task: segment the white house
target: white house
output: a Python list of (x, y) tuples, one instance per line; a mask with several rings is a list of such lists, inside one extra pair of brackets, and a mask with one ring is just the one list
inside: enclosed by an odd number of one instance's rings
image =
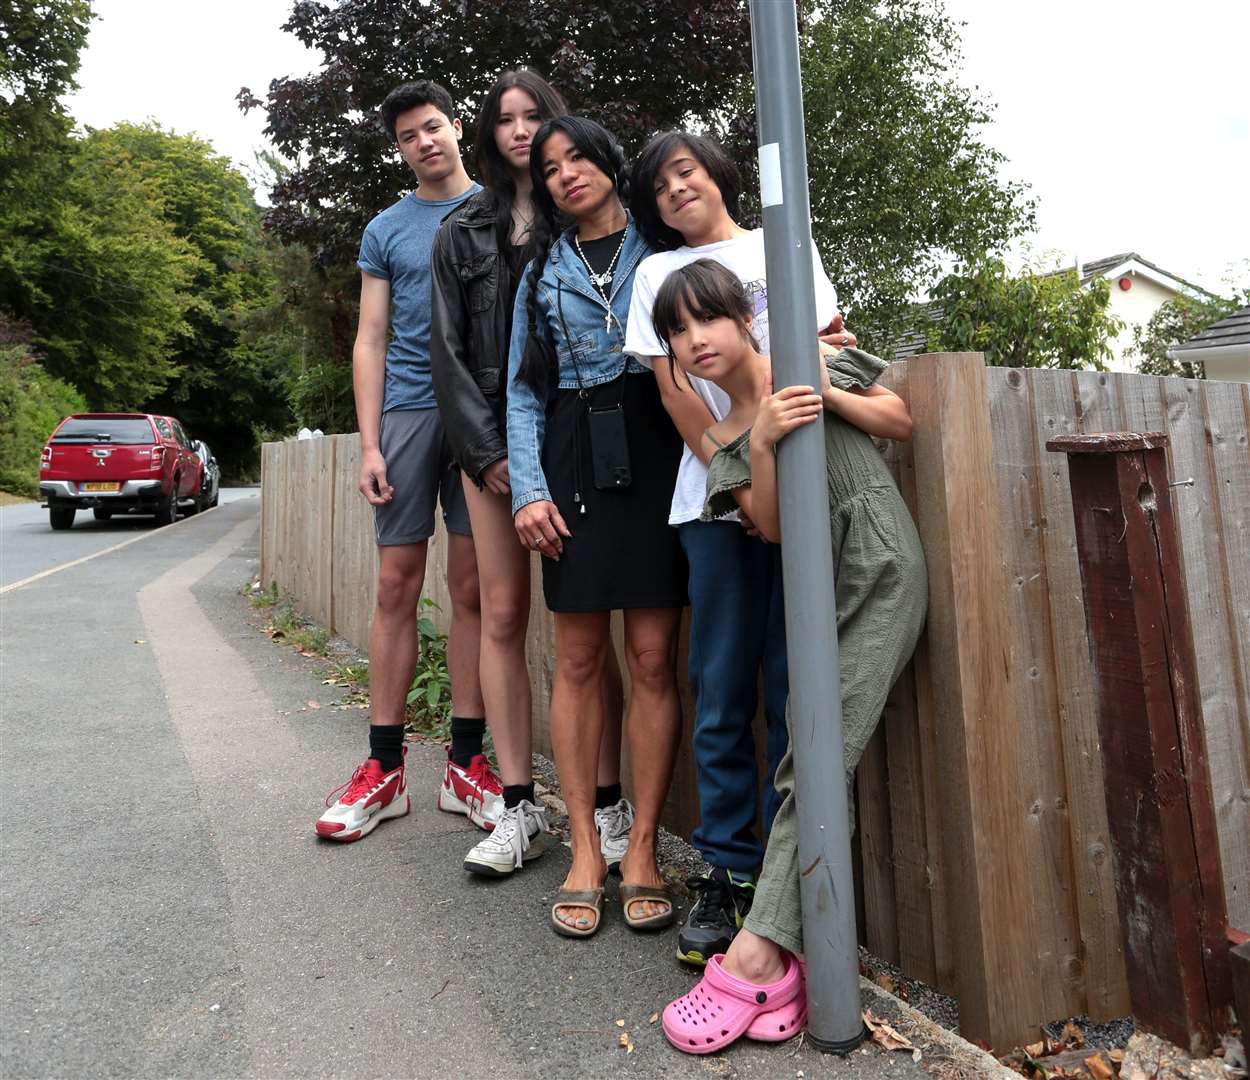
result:
[[(1193, 297), (1210, 296), (1205, 290), (1151, 263), (1133, 251), (1085, 262), (1077, 259), (1076, 270), (1084, 286), (1100, 278), (1110, 279), (1111, 288), (1108, 306), (1111, 313), (1123, 321), (1124, 327), (1111, 343), (1112, 357), (1107, 363), (1111, 371), (1132, 372), (1137, 370), (1138, 358), (1130, 356), (1136, 326), (1144, 327), (1157, 310), (1170, 300), (1182, 295)], [(917, 331), (905, 335), (895, 346), (894, 359), (900, 360), (924, 350), (926, 341), (925, 333)], [(943, 316), (939, 304), (929, 303), (928, 318), (940, 320)]]
[(1206, 378), (1214, 380), (1250, 382), (1250, 305), (1209, 327), (1193, 338), (1177, 345), (1168, 351), (1168, 357), (1179, 362), (1202, 362)]
[(1113, 356), (1109, 363), (1110, 370), (1131, 372), (1137, 369), (1137, 360), (1129, 355), (1133, 343), (1134, 327), (1143, 327), (1162, 305), (1180, 295), (1195, 297), (1207, 295), (1204, 290), (1149, 262), (1132, 251), (1088, 262), (1078, 260), (1076, 268), (1083, 284), (1088, 284), (1101, 276), (1112, 283), (1108, 310), (1126, 324), (1111, 344)]

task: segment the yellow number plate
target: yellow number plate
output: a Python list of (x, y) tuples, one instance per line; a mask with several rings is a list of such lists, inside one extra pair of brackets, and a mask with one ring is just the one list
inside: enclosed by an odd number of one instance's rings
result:
[(88, 482), (81, 485), (81, 490), (89, 492), (117, 492), (120, 488), (119, 482)]

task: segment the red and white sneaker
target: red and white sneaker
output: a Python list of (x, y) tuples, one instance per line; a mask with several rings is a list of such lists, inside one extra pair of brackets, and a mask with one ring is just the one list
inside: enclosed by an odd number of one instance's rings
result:
[(370, 758), (360, 765), (347, 783), (331, 792), (326, 800), (327, 810), (316, 822), (316, 833), (323, 838), (343, 842), (355, 841), (370, 833), (381, 821), (406, 815), (410, 809), (410, 798), (406, 788), (403, 764), (385, 773), (376, 759)]
[(491, 769), (485, 755), (477, 754), (465, 769), (452, 762), (449, 752), (442, 784), (438, 793), (437, 805), (439, 810), (466, 815), (474, 825), (488, 831), (493, 829), (504, 811), (503, 788), (500, 778)]

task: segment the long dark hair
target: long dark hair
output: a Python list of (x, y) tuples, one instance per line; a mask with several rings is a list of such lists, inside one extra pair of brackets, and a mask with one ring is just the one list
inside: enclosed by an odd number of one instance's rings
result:
[(653, 246), (662, 249), (675, 249), (686, 244), (681, 233), (665, 224), (659, 212), (655, 190), (656, 176), (667, 160), (679, 149), (685, 149), (707, 172), (720, 191), (727, 212), (735, 221), (739, 215), (739, 202), (742, 185), (741, 175), (736, 165), (717, 141), (707, 136), (681, 131), (668, 131), (652, 138), (641, 153), (634, 166), (631, 182), (633, 197), (631, 207), (639, 233)]
[(528, 277), (527, 315), (530, 344), (520, 366), (519, 377), (537, 391), (545, 387), (551, 360), (541, 349), (534, 347), (537, 329), (537, 285), (547, 261), (552, 243), (567, 222), (557, 209), (543, 175), (542, 157), (545, 144), (557, 131), (565, 134), (580, 153), (612, 180), (622, 201), (628, 202), (629, 176), (628, 163), (623, 150), (613, 135), (598, 123), (585, 117), (565, 115), (548, 120), (540, 128), (531, 144), (530, 162), (535, 216), (532, 234), (534, 255)]
[(519, 89), (533, 99), (542, 121), (568, 114), (567, 105), (558, 91), (532, 69), (523, 68), (503, 72), (494, 83), (483, 102), (477, 119), (476, 162), (482, 184), (493, 195), (496, 237), (501, 251), (506, 251), (511, 241), (512, 213), (516, 195), (516, 186), (511, 173), (497, 145), (495, 134), (501, 111), (501, 97), (510, 89)]
[(669, 273), (659, 288), (653, 305), (652, 320), (657, 335), (663, 343), (671, 371), (675, 370), (675, 358), (669, 339), (680, 324), (680, 308), (684, 306), (687, 312), (696, 318), (730, 317), (737, 325), (744, 336), (758, 352), (758, 344), (749, 327), (753, 314), (752, 306), (741, 280), (724, 265), (710, 258), (701, 258), (678, 268)]

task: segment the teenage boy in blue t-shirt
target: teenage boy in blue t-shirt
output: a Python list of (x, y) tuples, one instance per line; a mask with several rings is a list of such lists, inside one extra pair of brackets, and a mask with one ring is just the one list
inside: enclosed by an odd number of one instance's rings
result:
[(491, 828), (502, 810), (502, 789), (482, 753), (484, 709), (478, 678), (480, 623), (477, 568), (459, 471), (450, 459), (432, 387), (429, 357), (431, 322), (431, 251), (441, 219), (481, 188), (468, 177), (459, 155), (462, 129), (448, 92), (435, 82), (421, 81), (396, 87), (381, 104), (381, 120), (417, 179), (417, 189), (375, 217), (363, 233), (358, 264), (362, 272), (359, 326), (353, 354), (353, 377), (361, 446), (360, 490), (374, 508), (379, 561), (377, 596), (369, 640), (371, 717), (369, 754), (315, 825), (318, 836), (348, 842), (369, 834), (381, 820), (406, 814), (411, 807), (404, 776), (404, 710), (418, 655), (417, 610), (425, 574), (428, 540), (435, 530), (435, 503), (440, 501), (448, 536), (448, 583), (453, 613), (447, 649), (453, 704), (452, 743), (438, 799), (439, 808), (467, 814), (479, 827)]

